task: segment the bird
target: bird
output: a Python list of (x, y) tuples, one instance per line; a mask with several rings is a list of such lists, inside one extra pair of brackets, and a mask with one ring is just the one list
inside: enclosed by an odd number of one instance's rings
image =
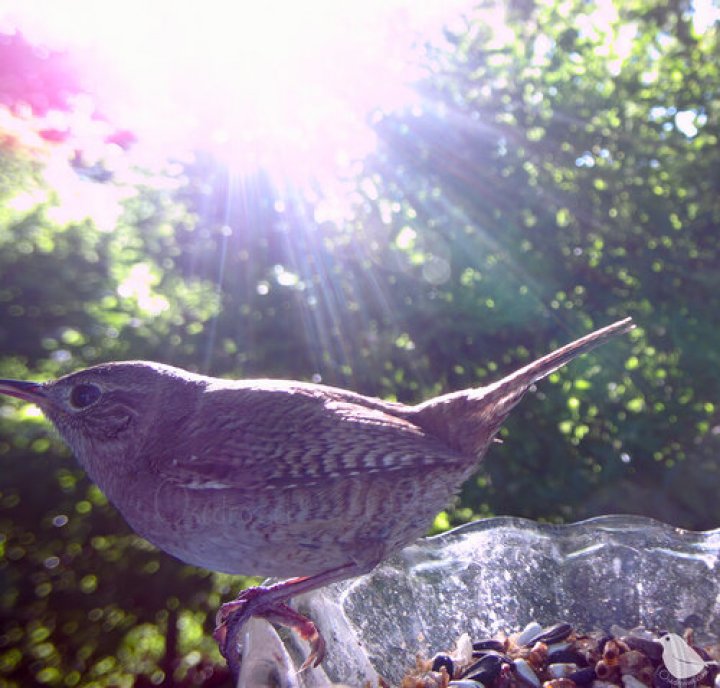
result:
[(719, 662), (711, 661), (705, 661), (698, 652), (679, 635), (675, 633), (666, 633), (659, 637), (659, 641), (663, 646), (662, 659), (663, 663), (675, 679), (682, 680), (698, 677), (709, 666), (716, 666)]
[(287, 579), (273, 585), (248, 588), (218, 610), (214, 636), (231, 669), (237, 674), (242, 658), (238, 640), (243, 624), (253, 615), (294, 629), (309, 642), (310, 652), (302, 667), (318, 666), (325, 654), (325, 642), (314, 623), (287, 604), (292, 597), (340, 580), (368, 573), (388, 556), (426, 534), (429, 525), (475, 471), (510, 411), (534, 384), (579, 355), (635, 327), (627, 317), (564, 346), (489, 385), (443, 394), (415, 405), (383, 400), (343, 389), (307, 382), (268, 379), (234, 380), (215, 378), (150, 361), (119, 361), (95, 365), (47, 382), (0, 379), (0, 393), (37, 404), (73, 451), (82, 468), (103, 491), (136, 533), (179, 560), (213, 571)]

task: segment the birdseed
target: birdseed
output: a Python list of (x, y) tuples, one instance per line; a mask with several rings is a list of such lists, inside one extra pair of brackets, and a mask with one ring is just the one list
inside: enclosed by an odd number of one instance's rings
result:
[(408, 671), (400, 684), (401, 688), (720, 688), (720, 641), (697, 644), (690, 628), (682, 636), (661, 631), (653, 632), (643, 628), (628, 630), (613, 627), (611, 634), (598, 631), (583, 632), (564, 622), (545, 627), (533, 621), (524, 629), (515, 633), (471, 641), (467, 635), (461, 636), (454, 650), (439, 652), (430, 659), (418, 657), (416, 667)]

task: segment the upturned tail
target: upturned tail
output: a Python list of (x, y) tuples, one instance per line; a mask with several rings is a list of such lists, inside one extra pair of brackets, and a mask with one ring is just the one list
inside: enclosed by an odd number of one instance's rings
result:
[(486, 387), (465, 390), (436, 397), (414, 407), (413, 421), (428, 431), (446, 441), (449, 445), (465, 454), (480, 457), (486, 450), (495, 435), (510, 412), (532, 385), (561, 367), (576, 357), (604, 343), (614, 336), (626, 333), (635, 327), (631, 318), (626, 318), (589, 334), (546, 355), (496, 382)]

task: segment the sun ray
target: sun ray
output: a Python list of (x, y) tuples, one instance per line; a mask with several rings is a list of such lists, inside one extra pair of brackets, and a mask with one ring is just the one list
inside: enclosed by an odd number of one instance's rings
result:
[(313, 178), (327, 183), (352, 172), (353, 162), (365, 156), (377, 142), (367, 122), (371, 113), (405, 106), (418, 96), (411, 85), (422, 74), (417, 57), (423, 42), (440, 36), (444, 18), (452, 17), (468, 0), (453, 0), (447, 3), (412, 3), (408, 0), (369, 0), (359, 3), (313, 0), (306, 3), (272, 0), (263, 3), (210, 1), (202, 4), (169, 0), (98, 3), (93, 0), (39, 1), (9, 0), (0, 15), (0, 28), (21, 30), (32, 43), (67, 51), (95, 108), (95, 116), (105, 117), (135, 131), (143, 144), (170, 156), (184, 150), (207, 150), (229, 167), (249, 175), (263, 168), (277, 184), (308, 188)]

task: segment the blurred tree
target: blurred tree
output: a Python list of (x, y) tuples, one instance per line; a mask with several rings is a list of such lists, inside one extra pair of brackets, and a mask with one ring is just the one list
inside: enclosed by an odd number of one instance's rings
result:
[[(507, 424), (505, 444), (490, 453), (477, 489), (467, 487), (462, 504), (475, 507), (484, 498), (492, 511), (555, 520), (575, 519), (609, 511), (636, 511), (691, 528), (715, 527), (720, 517), (713, 493), (720, 484), (720, 468), (696, 450), (717, 437), (718, 355), (712, 343), (718, 320), (717, 226), (719, 221), (718, 72), (709, 57), (718, 47), (717, 26), (695, 28), (693, 11), (682, 3), (661, 10), (642, 2), (626, 5), (540, 2), (509, 6), (505, 23), (498, 24), (496, 3), (481, 3), (462, 31), (447, 35), (451, 48), (436, 51), (424, 92), (424, 111), (382, 118), (377, 126), (385, 146), (368, 169), (366, 184), (373, 187), (364, 213), (351, 231), (367, 233), (365, 244), (386, 267), (403, 253), (402, 277), (396, 270), (387, 278), (416, 353), (427, 357), (432, 379), (448, 390), (475, 384), (585, 330), (627, 313), (635, 315), (641, 327), (627, 343), (618, 342), (550, 378), (563, 392), (541, 387), (537, 401), (524, 403)], [(616, 364), (624, 348), (625, 372)]]
[[(228, 577), (214, 580), (209, 573), (180, 565), (132, 534), (98, 489), (89, 483), (70, 455), (32, 407), (12, 405), (0, 419), (0, 459), (4, 481), (0, 495), (0, 530), (3, 628), (0, 643), (0, 670), (6, 685), (132, 685), (132, 676), (144, 674), (156, 685), (199, 685), (193, 678), (228, 680), (208, 632), (219, 599), (229, 592)], [(113, 232), (100, 232), (90, 218), (64, 223), (53, 219), (58, 207), (56, 194), (44, 184), (38, 164), (6, 149), (0, 160), (0, 175), (3, 179), (0, 233), (0, 377), (55, 376), (75, 367), (135, 353), (151, 355), (161, 342), (186, 331), (188, 321), (201, 322), (214, 312), (214, 291), (189, 279), (178, 285), (171, 276), (159, 285), (163, 265), (153, 260), (161, 245), (172, 256), (174, 241), (165, 239), (167, 224), (162, 193), (127, 201), (127, 215), (135, 224), (119, 223)], [(172, 289), (172, 304), (155, 287)], [(141, 207), (156, 222), (140, 222)]]

